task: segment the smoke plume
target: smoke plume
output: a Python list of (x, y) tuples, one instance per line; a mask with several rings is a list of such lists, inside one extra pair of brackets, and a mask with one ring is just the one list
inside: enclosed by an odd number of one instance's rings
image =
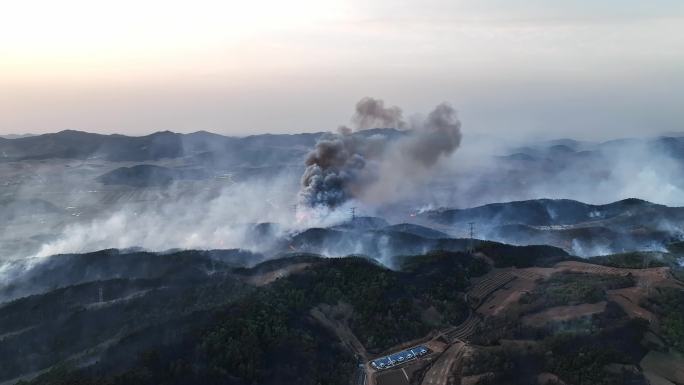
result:
[[(374, 203), (391, 199), (409, 191), (417, 183), (422, 182), (441, 158), (450, 155), (459, 147), (461, 140), (460, 123), (453, 108), (445, 103), (439, 105), (423, 119), (406, 131), (401, 109), (397, 107), (386, 108), (383, 101), (366, 97), (357, 103), (355, 115), (351, 118), (358, 131), (342, 126), (337, 133), (324, 136), (305, 160), (306, 169), (301, 179), (300, 202), (309, 207), (325, 206), (332, 209), (351, 199), (359, 199)], [(396, 140), (381, 133), (368, 133), (363, 130), (380, 127), (401, 129), (401, 135)]]
[(357, 129), (386, 128), (393, 128), (402, 129), (406, 128), (406, 123), (404, 120), (402, 111), (398, 106), (385, 107), (382, 100), (369, 97), (363, 97), (356, 105), (355, 113), (352, 120)]

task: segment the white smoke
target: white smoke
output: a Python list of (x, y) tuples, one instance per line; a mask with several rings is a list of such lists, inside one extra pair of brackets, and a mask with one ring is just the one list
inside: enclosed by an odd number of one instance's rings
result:
[(101, 216), (90, 221), (69, 225), (56, 240), (45, 243), (34, 256), (38, 258), (61, 253), (76, 253), (111, 248), (121, 249), (135, 247), (158, 251), (172, 249), (250, 248), (255, 251), (260, 251), (269, 246), (252, 242), (250, 238), (254, 224), (261, 222), (279, 222), (283, 231), (294, 229), (296, 225), (291, 208), (296, 192), (296, 185), (285, 175), (267, 180), (258, 180), (226, 186), (217, 192), (202, 190), (193, 194), (170, 194), (169, 198), (146, 206), (127, 205), (108, 215)]

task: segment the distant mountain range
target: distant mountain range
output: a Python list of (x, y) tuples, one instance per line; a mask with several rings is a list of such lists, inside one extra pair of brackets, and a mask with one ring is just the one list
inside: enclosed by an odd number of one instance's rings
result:
[(28, 137), (35, 136), (34, 134), (9, 134), (5, 135), (0, 135), (0, 138), (9, 139), (15, 139)]
[[(241, 164), (260, 165), (281, 162), (290, 162), (294, 159), (299, 159), (312, 148), (323, 133), (277, 134), (265, 134), (242, 137), (225, 136), (204, 131), (187, 134), (182, 134), (165, 131), (143, 136), (105, 135), (69, 130), (62, 132), (25, 137), (0, 138), (0, 161), (13, 161), (56, 158), (69, 159), (82, 159), (95, 158), (110, 161), (121, 161), (140, 162), (189, 157), (200, 163), (237, 165)], [(393, 136), (400, 135), (398, 131), (391, 129), (376, 129), (364, 131), (358, 135), (371, 135), (381, 133)]]
[(660, 136), (653, 138), (643, 138), (639, 139), (631, 138), (617, 139), (598, 143), (565, 139), (554, 140), (512, 149), (510, 154), (506, 157), (510, 159), (531, 161), (556, 158), (568, 157), (578, 159), (589, 159), (621, 149), (628, 149), (637, 146), (644, 146), (645, 150), (655, 151), (665, 155), (681, 159), (684, 158), (684, 136)]
[[(71, 130), (65, 130), (59, 132), (39, 135), (27, 134), (20, 135), (16, 134), (0, 135), (0, 152), (4, 153), (1, 158), (13, 160), (57, 158), (78, 159), (97, 157), (113, 161), (140, 161), (172, 158), (199, 153), (213, 152), (247, 148), (311, 148), (324, 132), (289, 134), (262, 134), (243, 137), (228, 136), (202, 131), (186, 134), (163, 131), (143, 136), (129, 136), (117, 134), (107, 135)], [(599, 143), (569, 139), (561, 139), (541, 142), (511, 149), (507, 157), (520, 160), (537, 160), (543, 158), (563, 156), (580, 157), (589, 157), (601, 152), (631, 145), (646, 144), (649, 148), (679, 157), (684, 157), (684, 134), (673, 134), (666, 136), (636, 139), (632, 138), (618, 139)], [(366, 136), (381, 134), (392, 136), (401, 135), (400, 130), (380, 128), (356, 132)]]
[[(476, 152), (477, 161), (466, 168), (452, 167), (442, 179), (429, 187), (429, 193), (448, 198), (450, 205), (472, 205), (538, 197), (566, 197), (593, 202), (602, 195), (606, 201), (632, 196), (664, 203), (681, 202), (676, 191), (684, 189), (684, 136), (673, 135), (652, 138), (620, 139), (597, 143), (567, 139), (530, 143), (524, 146), (507, 148), (494, 153)], [(11, 139), (0, 138), (0, 162), (56, 159), (105, 161), (149, 164), (170, 169), (131, 168), (130, 164), (110, 175), (101, 175), (100, 182), (131, 186), (164, 186), (171, 180), (183, 180), (187, 169), (205, 169), (209, 176), (230, 172), (235, 179), (276, 175), (286, 169), (296, 168), (295, 173), (301, 173), (305, 157), (324, 133), (265, 134), (242, 137), (225, 136), (203, 131), (187, 134), (180, 134), (166, 131), (144, 136), (104, 135), (75, 131), (62, 132)], [(372, 129), (358, 132), (354, 135), (370, 136), (380, 134), (391, 139), (404, 135), (402, 131), (391, 129)], [(664, 196), (654, 197), (646, 193), (655, 186), (666, 186), (657, 192)], [(141, 180), (149, 173), (155, 175), (154, 181)], [(460, 177), (460, 183), (453, 183), (454, 177)], [(584, 186), (595, 186), (593, 191)]]
[(612, 221), (626, 227), (650, 222), (649, 218), (655, 218), (659, 221), (666, 219), (677, 220), (684, 220), (684, 208), (665, 206), (638, 199), (627, 199), (603, 205), (594, 205), (566, 199), (537, 199), (531, 200), (489, 204), (472, 208), (460, 209), (443, 209), (427, 211), (418, 215), (439, 223), (470, 222), (495, 222), (499, 224), (522, 224), (532, 226), (567, 226), (590, 222), (597, 224)]
[(201, 131), (189, 134), (180, 134), (166, 131), (138, 137), (119, 135), (104, 135), (69, 130), (56, 133), (11, 139), (0, 139), (0, 159), (11, 160), (47, 159), (52, 158), (77, 159), (99, 158), (109, 161), (149, 161), (187, 156), (198, 156), (198, 159), (212, 160), (207, 154), (218, 152), (223, 153), (240, 150), (240, 156), (251, 149), (267, 147), (292, 149), (301, 146), (308, 148), (314, 144), (320, 133), (288, 135), (263, 135), (240, 138), (224, 136)]
[[(56, 158), (73, 159), (99, 158), (110, 161), (147, 161), (188, 156), (196, 156), (198, 160), (211, 161), (216, 159), (209, 154), (238, 152), (245, 162), (250, 163), (250, 156), (264, 156), (263, 150), (268, 149), (277, 153), (265, 155), (273, 160), (289, 160), (294, 155), (301, 155), (301, 150), (312, 148), (323, 132), (291, 134), (262, 134), (243, 137), (225, 136), (204, 131), (186, 134), (163, 131), (144, 136), (106, 135), (70, 130), (40, 135), (0, 135), (0, 160), (19, 160)], [(647, 149), (680, 159), (684, 158), (684, 136), (675, 135), (638, 139), (620, 139), (597, 143), (570, 139), (561, 139), (537, 143), (511, 149), (502, 159), (529, 162), (553, 159), (571, 158), (572, 160), (591, 159), (618, 148), (626, 148), (637, 145), (645, 145)], [(378, 134), (395, 137), (402, 133), (394, 129), (372, 129), (358, 132), (355, 134), (367, 136)]]
[(670, 207), (636, 199), (627, 199), (604, 205), (593, 205), (571, 200), (536, 199), (532, 200), (490, 204), (472, 208), (433, 210), (418, 214), (417, 218), (432, 223), (461, 228), (472, 222), (476, 228), (478, 237), (514, 244), (548, 244), (563, 248), (577, 255), (586, 256), (634, 250), (664, 250), (666, 244), (684, 239), (684, 207)]

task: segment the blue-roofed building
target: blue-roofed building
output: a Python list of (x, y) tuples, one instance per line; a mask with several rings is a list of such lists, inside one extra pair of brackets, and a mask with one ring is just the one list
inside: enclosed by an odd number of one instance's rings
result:
[(389, 368), (408, 362), (425, 355), (429, 353), (429, 349), (422, 345), (411, 348), (376, 359), (371, 361), (370, 363), (372, 367), (378, 370), (381, 370)]

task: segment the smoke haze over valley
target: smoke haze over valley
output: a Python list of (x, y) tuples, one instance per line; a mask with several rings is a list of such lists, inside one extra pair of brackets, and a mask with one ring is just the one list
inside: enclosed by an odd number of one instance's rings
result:
[(146, 0), (142, 1), (26, 0), (0, 4), (0, 385), (684, 385), (684, 108), (684, 3), (680, 0), (541, 1), (463, 0), (288, 0)]
[[(435, 222), (426, 213), (474, 207), (493, 202), (510, 202), (544, 198), (570, 199), (596, 205), (634, 198), (674, 207), (667, 212), (678, 212), (677, 206), (683, 205), (684, 136), (673, 135), (641, 139), (622, 138), (606, 142), (591, 142), (566, 139), (536, 142), (501, 143), (492, 138), (469, 134), (465, 125), (463, 137), (453, 108), (444, 103), (425, 116), (407, 122), (400, 107), (386, 106), (381, 99), (365, 98), (358, 103), (350, 120), (355, 129), (343, 126), (334, 133), (229, 137), (203, 132), (184, 134), (161, 132), (144, 137), (106, 136), (73, 131), (0, 141), (3, 211), (2, 260), (40, 258), (59, 253), (88, 252), (101, 249), (141, 247), (146, 250), (241, 248), (273, 256), (281, 252), (282, 242), (308, 228), (336, 226), (349, 220), (352, 206), (360, 216), (383, 217), (391, 224), (414, 223), (438, 229), (449, 237), (464, 238), (469, 219)], [(570, 229), (548, 228), (518, 229), (513, 241), (510, 225), (540, 226), (588, 224), (581, 228), (603, 228), (601, 211), (597, 210), (577, 223), (560, 218), (557, 223), (526, 223), (526, 211), (502, 221), (496, 212), (476, 218), (479, 238), (525, 244), (548, 243), (547, 237), (556, 237), (555, 244), (574, 254), (586, 256), (623, 251), (616, 239), (634, 239), (630, 229), (607, 223), (607, 230), (616, 234), (595, 243), (591, 234), (578, 237), (558, 234)], [(648, 234), (633, 242), (640, 250), (664, 250), (666, 243), (682, 238), (682, 226), (674, 216), (649, 221)], [(373, 248), (360, 244), (337, 249), (330, 245), (319, 251), (332, 256), (353, 252), (366, 254)], [(270, 223), (269, 242), (264, 242), (254, 226)], [(618, 215), (648, 215), (626, 209)], [(558, 209), (542, 208), (553, 219)]]

